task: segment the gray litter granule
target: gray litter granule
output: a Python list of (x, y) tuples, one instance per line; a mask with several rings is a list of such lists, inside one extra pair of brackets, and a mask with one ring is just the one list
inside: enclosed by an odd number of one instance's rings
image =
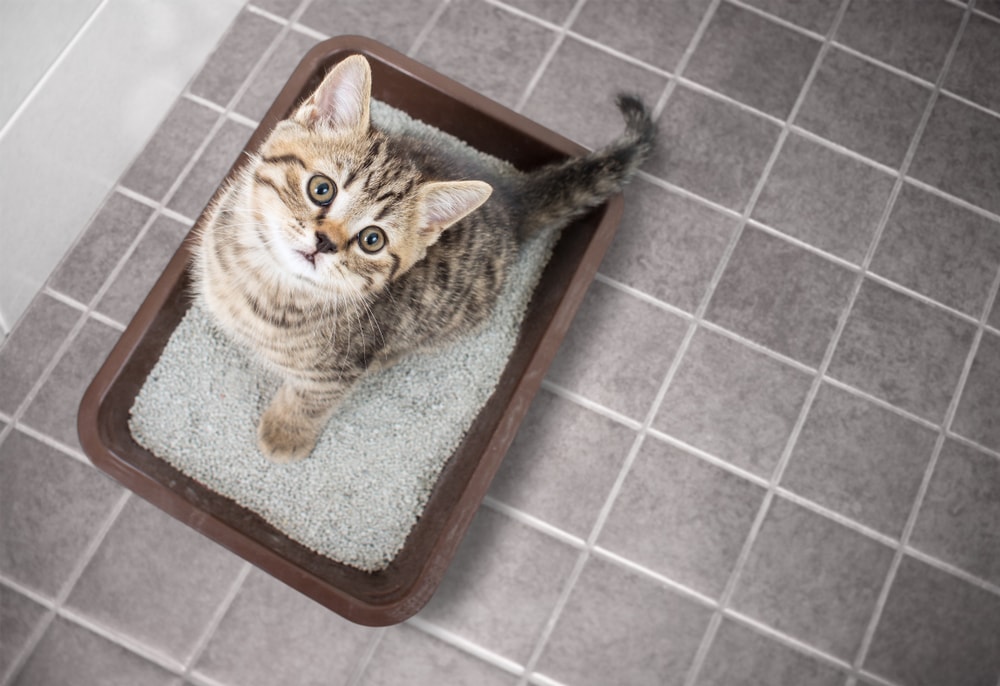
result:
[[(130, 430), (137, 441), (153, 453), (212, 490), (253, 511), (293, 539), (321, 555), (365, 571), (383, 570), (402, 548), (446, 462), (493, 391), (516, 341), (526, 306), (557, 236), (549, 231), (530, 240), (523, 247), (490, 321), (478, 332), (436, 353), (413, 355), (387, 370), (363, 379), (329, 423), (311, 456), (293, 465), (273, 465), (256, 448), (256, 422), (280, 383), (216, 330), (208, 315), (195, 304), (177, 327), (131, 408)], [(511, 170), (505, 163), (476, 152), (467, 145), (382, 103), (372, 102), (372, 120), (387, 129), (404, 130), (430, 139), (453, 154), (470, 156), (497, 169)]]

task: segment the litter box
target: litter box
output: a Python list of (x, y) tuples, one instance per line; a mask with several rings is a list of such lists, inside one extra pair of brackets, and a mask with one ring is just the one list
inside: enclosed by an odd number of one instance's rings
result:
[[(401, 550), (385, 569), (368, 573), (313, 552), (264, 520), (260, 515), (207, 488), (138, 444), (128, 429), (130, 409), (173, 332), (191, 305), (187, 267), (197, 225), (182, 243), (86, 391), (79, 410), (78, 427), (83, 449), (96, 466), (146, 500), (331, 610), (356, 623), (378, 626), (400, 623), (424, 607), (439, 584), (570, 325), (620, 222), (624, 201), (618, 195), (563, 231), (528, 305), (517, 342), (496, 387), (444, 467), (422, 513)], [(253, 152), (271, 129), (313, 91), (329, 68), (348, 55), (362, 53), (372, 65), (372, 97), (524, 170), (584, 152), (582, 147), (371, 39), (345, 35), (320, 42), (302, 60), (246, 145), (245, 152)], [(235, 174), (247, 156), (241, 155), (228, 174)]]

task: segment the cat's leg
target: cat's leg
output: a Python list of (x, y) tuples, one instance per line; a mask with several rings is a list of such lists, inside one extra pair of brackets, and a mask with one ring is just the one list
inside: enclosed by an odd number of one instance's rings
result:
[(303, 459), (311, 453), (322, 430), (350, 388), (350, 384), (341, 383), (318, 385), (306, 385), (288, 380), (282, 385), (261, 417), (258, 427), (258, 444), (265, 457), (276, 463), (289, 463)]

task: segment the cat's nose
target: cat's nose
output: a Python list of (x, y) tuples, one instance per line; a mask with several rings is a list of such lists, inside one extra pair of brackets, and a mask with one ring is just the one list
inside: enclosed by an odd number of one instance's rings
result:
[(327, 234), (323, 232), (317, 231), (316, 234), (316, 248), (317, 252), (324, 252), (333, 253), (337, 251), (337, 247), (335, 243), (333, 243)]

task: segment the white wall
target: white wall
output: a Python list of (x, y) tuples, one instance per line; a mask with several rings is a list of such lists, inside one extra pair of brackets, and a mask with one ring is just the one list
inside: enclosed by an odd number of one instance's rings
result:
[(172, 103), (212, 51), (246, 0), (0, 0), (0, 341), (8, 333), (111, 188), (161, 122)]

